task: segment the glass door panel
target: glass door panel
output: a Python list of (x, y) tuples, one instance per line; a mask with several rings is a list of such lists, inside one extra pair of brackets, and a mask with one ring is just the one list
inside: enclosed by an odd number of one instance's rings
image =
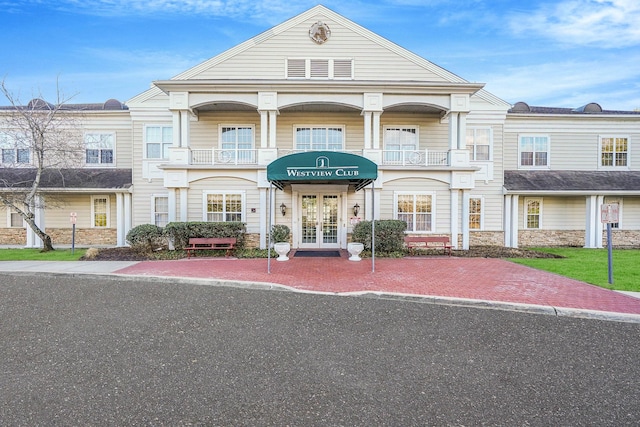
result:
[(316, 195), (303, 195), (301, 203), (301, 240), (300, 238), (301, 245), (313, 245), (317, 244), (317, 233), (318, 219), (317, 215), (318, 209), (317, 203), (318, 201)]
[(338, 244), (338, 195), (322, 195), (322, 236), (323, 234), (322, 243), (325, 244)]

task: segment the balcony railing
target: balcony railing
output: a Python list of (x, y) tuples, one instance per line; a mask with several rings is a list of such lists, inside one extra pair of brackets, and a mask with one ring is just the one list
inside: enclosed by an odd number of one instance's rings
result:
[(246, 165), (257, 164), (257, 149), (191, 149), (191, 164), (196, 165), (211, 165), (215, 164), (228, 165)]
[(382, 165), (389, 165), (412, 166), (447, 166), (449, 163), (449, 156), (447, 151), (410, 150), (383, 150)]
[[(412, 150), (333, 150), (367, 157), (381, 165), (396, 166), (450, 166), (450, 156), (448, 151)], [(255, 165), (259, 163), (260, 149), (190, 149), (190, 164), (195, 165)], [(273, 151), (273, 156), (281, 157), (291, 154), (314, 150), (282, 149), (272, 149), (268, 149)], [(266, 164), (264, 158), (259, 164)]]

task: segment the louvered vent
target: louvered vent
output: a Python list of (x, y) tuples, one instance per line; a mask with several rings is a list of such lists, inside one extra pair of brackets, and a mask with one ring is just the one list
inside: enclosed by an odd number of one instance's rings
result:
[(334, 60), (334, 78), (352, 78), (352, 60), (350, 59), (343, 60), (342, 58), (338, 60)]
[(310, 59), (310, 78), (329, 78), (329, 62), (330, 61), (326, 60)]
[(287, 78), (306, 78), (305, 70), (306, 72), (306, 63), (305, 59), (288, 59), (287, 64)]

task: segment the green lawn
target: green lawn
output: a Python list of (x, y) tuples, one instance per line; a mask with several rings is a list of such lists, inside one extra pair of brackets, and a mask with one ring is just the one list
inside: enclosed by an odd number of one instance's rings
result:
[(618, 290), (640, 292), (640, 250), (634, 249), (614, 249), (612, 253), (613, 259), (613, 285), (608, 284), (608, 249), (560, 248), (535, 248), (535, 250), (561, 255), (566, 258), (543, 258), (531, 259), (519, 258), (510, 260), (516, 263), (555, 273), (606, 288)]
[(59, 249), (52, 251), (43, 253), (38, 249), (0, 249), (0, 261), (15, 261), (26, 260), (49, 261), (75, 261), (80, 259), (87, 249), (75, 249), (73, 255), (71, 249)]

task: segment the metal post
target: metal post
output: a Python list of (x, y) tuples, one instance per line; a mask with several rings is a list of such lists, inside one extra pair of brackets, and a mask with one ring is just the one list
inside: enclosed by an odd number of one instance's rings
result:
[(371, 237), (372, 245), (372, 273), (375, 272), (375, 193), (375, 185), (372, 180), (372, 189), (371, 193), (372, 195), (371, 199), (372, 217)]
[(271, 205), (272, 201), (273, 193), (273, 185), (274, 184), (270, 183), (268, 201), (267, 199), (268, 213), (268, 230), (267, 228), (268, 236), (267, 246), (268, 254), (268, 272), (270, 275), (271, 269), (271, 233), (270, 233), (272, 225)]
[(72, 224), (72, 254), (74, 254), (75, 250), (75, 237), (76, 223)]
[(609, 284), (613, 284), (613, 275), (612, 252), (612, 239), (611, 224), (609, 221), (607, 224), (607, 237), (608, 259), (608, 282)]

